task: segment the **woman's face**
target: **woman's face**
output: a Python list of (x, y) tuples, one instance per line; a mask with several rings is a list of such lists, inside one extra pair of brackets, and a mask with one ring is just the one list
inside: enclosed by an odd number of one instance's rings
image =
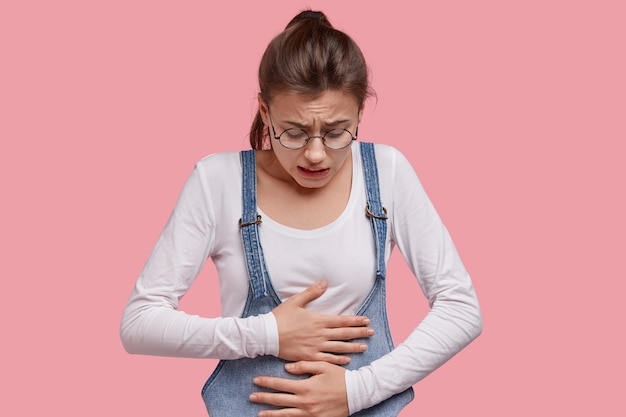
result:
[[(351, 152), (351, 146), (337, 150), (328, 149), (323, 143), (322, 138), (312, 136), (322, 136), (331, 129), (346, 129), (355, 136), (362, 111), (353, 95), (334, 90), (327, 90), (315, 99), (296, 93), (282, 93), (274, 96), (269, 106), (259, 97), (259, 108), (264, 122), (269, 131), (272, 144), (272, 150), (279, 165), (277, 174), (286, 178), (290, 177), (300, 186), (306, 188), (321, 188), (328, 184), (342, 168)], [(273, 126), (277, 135), (290, 128), (300, 128), (312, 137), (304, 147), (296, 150), (285, 148), (274, 137)]]

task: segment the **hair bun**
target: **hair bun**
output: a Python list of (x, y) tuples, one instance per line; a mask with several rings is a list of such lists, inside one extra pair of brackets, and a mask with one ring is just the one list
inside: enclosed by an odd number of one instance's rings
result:
[(313, 21), (317, 22), (321, 24), (332, 28), (332, 26), (323, 12), (319, 11), (308, 10), (304, 10), (294, 17), (285, 28), (289, 28), (294, 25), (300, 22), (305, 21)]

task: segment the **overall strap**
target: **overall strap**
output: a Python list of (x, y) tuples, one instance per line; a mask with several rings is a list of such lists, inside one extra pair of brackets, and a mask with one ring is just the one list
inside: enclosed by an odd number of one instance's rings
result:
[(242, 217), (239, 222), (239, 225), (243, 243), (245, 256), (253, 299), (259, 299), (268, 295), (267, 283), (269, 282), (269, 275), (265, 264), (262, 247), (260, 242), (258, 226), (262, 221), (261, 217), (257, 212), (256, 185), (256, 164), (255, 151), (251, 150), (241, 151), (242, 175)]
[(365, 142), (360, 142), (361, 157), (365, 182), (367, 200), (366, 213), (370, 218), (373, 232), (375, 238), (377, 253), (377, 278), (385, 279), (386, 273), (385, 254), (387, 226), (387, 211), (382, 205), (380, 195), (378, 173), (374, 148), (374, 144)]

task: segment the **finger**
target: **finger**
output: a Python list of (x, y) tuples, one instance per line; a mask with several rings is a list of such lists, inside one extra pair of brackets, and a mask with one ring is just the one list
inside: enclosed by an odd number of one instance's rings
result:
[(367, 351), (368, 347), (367, 343), (359, 343), (336, 341), (325, 342), (320, 348), (321, 352), (326, 353), (334, 354), (357, 353), (361, 353)]
[(331, 353), (319, 353), (314, 356), (313, 360), (327, 362), (336, 365), (348, 365), (351, 361), (351, 357), (344, 355), (338, 355)]
[(367, 327), (349, 327), (345, 328), (339, 328), (327, 329), (323, 335), (329, 340), (338, 341), (348, 341), (353, 339), (357, 339), (366, 338), (373, 336), (375, 332), (374, 329)]
[(368, 350), (367, 344), (359, 343), (331, 342), (325, 342), (322, 348), (323, 351), (316, 354), (310, 359), (314, 361), (322, 361), (337, 365), (345, 365), (351, 362), (350, 356), (340, 354), (345, 353), (362, 353)]
[[(318, 375), (328, 368), (326, 367), (334, 366), (330, 364), (325, 362), (315, 361), (299, 361), (297, 362), (287, 363), (284, 368), (290, 373), (299, 375), (304, 374)], [(302, 382), (300, 381), (293, 381), (296, 382)]]
[(328, 286), (327, 281), (323, 280), (319, 282), (310, 286), (303, 291), (290, 297), (287, 301), (288, 302), (296, 303), (295, 304), (300, 307), (305, 307), (309, 303), (314, 300), (320, 297), (326, 290)]
[(268, 404), (276, 406), (287, 407), (296, 407), (296, 398), (293, 394), (281, 393), (259, 392), (254, 392), (249, 396), (249, 400), (253, 402), (260, 403)]
[(277, 391), (284, 393), (295, 394), (298, 390), (298, 384), (303, 381), (296, 380), (283, 378), (263, 376), (258, 376), (253, 379), (254, 384)]
[(332, 328), (353, 327), (357, 327), (368, 326), (371, 322), (368, 317), (362, 316), (340, 315), (325, 315), (324, 318), (326, 327)]

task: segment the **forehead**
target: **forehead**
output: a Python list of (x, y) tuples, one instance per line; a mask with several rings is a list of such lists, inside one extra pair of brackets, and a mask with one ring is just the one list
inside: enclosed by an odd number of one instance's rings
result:
[(316, 96), (305, 95), (295, 92), (278, 93), (273, 97), (270, 105), (272, 114), (280, 114), (286, 116), (308, 118), (314, 116), (327, 117), (340, 115), (349, 115), (354, 116), (359, 110), (356, 98), (351, 94), (342, 91), (334, 90), (327, 90)]

